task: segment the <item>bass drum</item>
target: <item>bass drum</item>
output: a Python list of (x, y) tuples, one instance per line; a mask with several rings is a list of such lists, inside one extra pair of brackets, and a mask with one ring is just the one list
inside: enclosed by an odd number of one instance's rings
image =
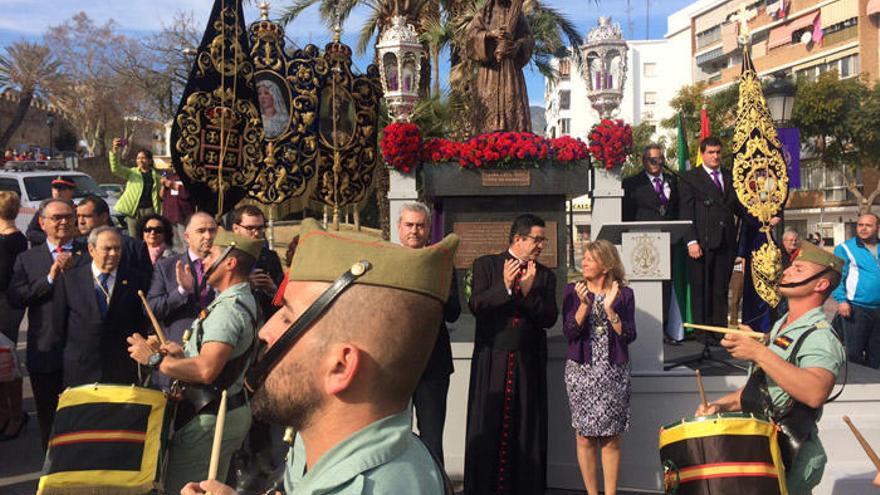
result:
[(54, 421), (43, 472), (38, 485), (38, 495), (137, 495), (153, 493), (161, 489), (164, 456), (169, 432), (171, 409), (164, 394), (160, 391), (133, 386), (94, 384), (65, 389), (61, 395)]
[(733, 495), (750, 494), (773, 495), (787, 495), (784, 469), (777, 440), (778, 428), (764, 418), (744, 413), (725, 413), (716, 415), (690, 418), (662, 427), (659, 434), (660, 457), (664, 472), (664, 492), (669, 495)]

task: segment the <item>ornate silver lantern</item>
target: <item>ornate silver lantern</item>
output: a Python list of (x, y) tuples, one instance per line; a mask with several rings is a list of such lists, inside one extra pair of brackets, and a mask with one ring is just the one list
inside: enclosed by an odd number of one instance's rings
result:
[(587, 79), (588, 96), (594, 109), (599, 113), (601, 118), (610, 117), (620, 105), (627, 74), (627, 56), (628, 46), (623, 37), (619, 24), (612, 23), (610, 17), (599, 17), (597, 26), (589, 32), (586, 43), (581, 47), (587, 67), (584, 74)]
[(419, 86), (422, 60), (425, 55), (425, 51), (420, 42), (419, 37), (414, 27), (406, 22), (406, 17), (397, 15), (392, 18), (390, 26), (385, 30), (376, 46), (379, 54), (381, 83), (390, 115), (396, 121), (408, 121), (419, 96)]

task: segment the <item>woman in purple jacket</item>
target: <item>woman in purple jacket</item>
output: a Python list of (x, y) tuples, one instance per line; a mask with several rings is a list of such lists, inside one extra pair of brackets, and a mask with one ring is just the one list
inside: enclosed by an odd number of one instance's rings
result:
[(624, 268), (614, 245), (604, 240), (587, 243), (582, 262), (583, 280), (565, 286), (563, 307), (564, 331), (568, 344), (565, 380), (570, 403), (573, 427), (576, 433), (577, 457), (582, 476), (589, 495), (599, 495), (597, 475), (597, 451), (601, 450), (605, 495), (615, 495), (619, 469), (621, 434), (629, 429), (631, 385), (628, 346), (636, 337), (634, 318), (634, 299), (632, 289), (625, 287)]

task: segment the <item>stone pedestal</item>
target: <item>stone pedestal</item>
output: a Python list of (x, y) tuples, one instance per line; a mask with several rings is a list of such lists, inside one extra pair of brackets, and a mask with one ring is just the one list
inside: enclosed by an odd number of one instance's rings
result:
[(389, 170), (389, 209), (391, 229), (390, 230), (390, 242), (395, 243), (400, 243), (397, 227), (397, 221), (400, 214), (401, 206), (406, 203), (418, 200), (415, 173), (405, 174), (395, 169)]
[[(495, 170), (479, 170), (463, 169), (454, 163), (422, 166), (424, 192), (427, 200), (442, 204), (444, 232), (456, 232), (462, 239), (455, 261), (460, 288), (465, 287), (463, 281), (475, 258), (487, 254), (498, 253), (507, 250), (510, 226), (519, 214), (531, 213), (541, 217), (546, 223), (548, 240), (539, 259), (542, 264), (555, 271), (557, 279), (557, 299), (561, 301), (562, 290), (567, 280), (567, 250), (569, 231), (566, 226), (565, 200), (585, 194), (589, 189), (589, 162), (568, 165), (559, 165), (548, 163), (539, 168)], [(462, 296), (462, 308), (468, 308)]]
[(603, 168), (596, 168), (593, 175), (594, 181), (594, 186), (591, 194), (593, 198), (591, 228), (592, 236), (594, 240), (604, 224), (622, 222), (622, 200), (624, 193), (621, 182), (620, 167), (609, 171)]

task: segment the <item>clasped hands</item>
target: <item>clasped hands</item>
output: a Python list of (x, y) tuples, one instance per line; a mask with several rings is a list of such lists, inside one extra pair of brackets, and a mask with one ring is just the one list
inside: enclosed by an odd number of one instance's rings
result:
[(489, 32), (489, 37), (496, 39), (496, 46), (494, 54), (496, 61), (500, 62), (511, 54), (513, 50), (513, 44), (512, 35), (504, 28), (498, 28)]
[(129, 345), (128, 351), (132, 359), (142, 365), (147, 365), (149, 357), (157, 352), (167, 356), (178, 357), (184, 357), (183, 349), (180, 344), (170, 341), (166, 341), (165, 344), (160, 344), (157, 337), (152, 334), (145, 339), (140, 333), (134, 333), (126, 339)]
[[(505, 286), (509, 292), (513, 293), (514, 283), (521, 269), (519, 261), (514, 259), (509, 259), (504, 262), (503, 281)], [(537, 271), (537, 264), (533, 261), (529, 261), (526, 266), (525, 270), (519, 278), (519, 283), (523, 296), (527, 295), (533, 287)]]
[[(603, 307), (607, 315), (613, 314), (612, 308), (620, 292), (620, 284), (615, 280), (611, 285), (604, 298)], [(588, 305), (589, 301), (588, 297), (589, 291), (585, 282), (583, 281), (578, 281), (575, 285), (575, 291), (581, 303), (581, 304)]]

